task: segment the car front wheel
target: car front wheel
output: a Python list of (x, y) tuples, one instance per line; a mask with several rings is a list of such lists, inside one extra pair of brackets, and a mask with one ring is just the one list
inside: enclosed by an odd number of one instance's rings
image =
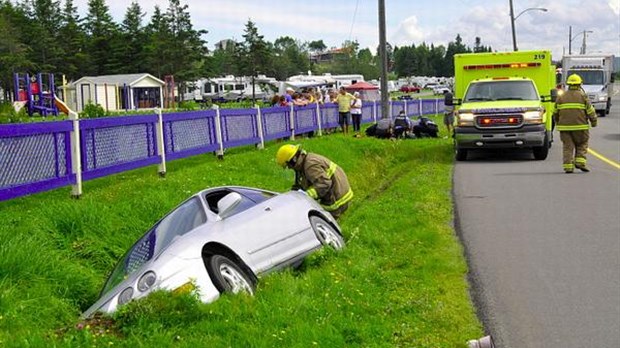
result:
[(323, 246), (328, 246), (336, 250), (344, 248), (345, 244), (344, 239), (336, 229), (324, 219), (317, 216), (310, 216), (310, 222), (314, 232), (317, 238)]
[(239, 265), (225, 256), (221, 255), (214, 255), (209, 257), (206, 264), (208, 272), (213, 283), (218, 290), (222, 293), (226, 292), (235, 294), (242, 292), (252, 295), (254, 294), (255, 283), (252, 277), (247, 274)]

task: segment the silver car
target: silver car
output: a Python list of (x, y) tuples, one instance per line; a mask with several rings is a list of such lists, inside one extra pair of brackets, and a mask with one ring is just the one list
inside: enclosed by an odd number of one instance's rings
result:
[(253, 294), (258, 276), (287, 266), (298, 265), (306, 255), (326, 244), (337, 250), (345, 247), (339, 225), (318, 203), (301, 191), (292, 191), (281, 194), (254, 188), (235, 186), (225, 186), (203, 190), (182, 203), (157, 223), (129, 249), (114, 269), (102, 290), (98, 301), (81, 315), (84, 319), (96, 312), (113, 312), (120, 306), (134, 299), (142, 298), (158, 288), (173, 291), (194, 291), (203, 302), (212, 302), (225, 292), (235, 293), (242, 292)]

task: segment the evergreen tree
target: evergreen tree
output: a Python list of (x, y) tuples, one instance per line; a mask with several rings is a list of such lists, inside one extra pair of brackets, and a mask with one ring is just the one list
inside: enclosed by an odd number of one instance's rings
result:
[(181, 5), (179, 0), (169, 0), (169, 6), (163, 20), (167, 26), (166, 39), (167, 47), (161, 47), (164, 51), (164, 56), (169, 59), (165, 63), (161, 72), (165, 75), (174, 75), (175, 81), (182, 86), (185, 81), (192, 81), (200, 77), (200, 73), (203, 68), (207, 51), (206, 46), (206, 42), (200, 37), (208, 32), (205, 30), (195, 30), (193, 27), (187, 5)]
[(170, 58), (164, 55), (168, 54), (167, 50), (168, 43), (171, 39), (169, 29), (160, 8), (156, 5), (150, 22), (146, 29), (147, 43), (145, 47), (146, 58), (148, 67), (149, 67), (148, 72), (159, 78), (163, 78), (165, 62)]
[(62, 74), (65, 74), (68, 80), (74, 80), (84, 75), (88, 70), (88, 68), (91, 64), (91, 57), (88, 53), (86, 47), (86, 35), (80, 25), (80, 20), (77, 11), (77, 7), (75, 7), (72, 0), (66, 0), (63, 8), (61, 25), (59, 32), (59, 36), (65, 51), (65, 57), (59, 64), (57, 71)]
[(92, 59), (92, 65), (88, 74), (101, 75), (115, 73), (114, 70), (118, 68), (118, 62), (114, 56), (112, 49), (112, 45), (115, 41), (118, 34), (118, 30), (117, 26), (113, 21), (108, 8), (104, 0), (88, 0), (88, 14), (85, 19), (84, 24), (88, 38), (88, 49)]
[(22, 9), (28, 18), (28, 25), (21, 28), (23, 34), (23, 38), (30, 48), (30, 56), (33, 62), (37, 63), (37, 70), (48, 72), (55, 72), (57, 66), (64, 56), (64, 52), (61, 45), (58, 44), (58, 32), (61, 25), (61, 15), (59, 1), (47, 0), (31, 0), (21, 2)]
[(250, 20), (246, 23), (243, 36), (244, 40), (241, 44), (239, 62), (242, 63), (240, 71), (243, 75), (251, 76), (256, 74), (258, 72), (269, 74), (270, 73), (274, 73), (272, 54), (267, 43), (264, 39), (264, 36), (259, 34), (256, 25)]
[(18, 72), (20, 73), (34, 69), (34, 64), (30, 61), (29, 56), (30, 48), (21, 41), (22, 35), (19, 23), (27, 21), (21, 12), (14, 7), (9, 1), (1, 1), (0, 6), (0, 37), (0, 88), (3, 90), (5, 99), (10, 100), (10, 93), (13, 89), (13, 74)]
[(444, 70), (442, 76), (454, 76), (454, 61), (453, 59), (455, 54), (464, 53), (469, 53), (472, 51), (462, 43), (462, 39), (458, 33), (454, 42), (450, 42), (447, 47), (446, 54), (444, 60)]
[(142, 18), (145, 14), (137, 1), (134, 0), (126, 11), (124, 19), (121, 25), (121, 34), (122, 40), (121, 45), (121, 49), (123, 60), (123, 65), (122, 72), (127, 73), (140, 73), (146, 71), (145, 53), (144, 44), (146, 36), (144, 28), (142, 24)]

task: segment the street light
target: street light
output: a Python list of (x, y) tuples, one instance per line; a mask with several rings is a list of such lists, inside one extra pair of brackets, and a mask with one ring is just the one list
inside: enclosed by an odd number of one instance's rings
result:
[(593, 33), (593, 31), (589, 30), (584, 30), (573, 37), (571, 37), (572, 33), (572, 26), (570, 26), (569, 29), (569, 55), (573, 54), (572, 53), (572, 41), (573, 41), (581, 35), (583, 35), (582, 47), (580, 49), (580, 54), (585, 55), (586, 53), (586, 38), (588, 33)]
[(515, 22), (519, 16), (520, 17), (523, 13), (530, 11), (535, 10), (545, 12), (549, 11), (545, 8), (539, 7), (534, 7), (525, 9), (515, 16), (514, 13), (513, 5), (513, 1), (511, 0), (509, 1), (510, 5), (510, 11), (511, 25), (512, 31), (513, 47), (514, 51), (518, 51), (516, 40), (515, 23)]

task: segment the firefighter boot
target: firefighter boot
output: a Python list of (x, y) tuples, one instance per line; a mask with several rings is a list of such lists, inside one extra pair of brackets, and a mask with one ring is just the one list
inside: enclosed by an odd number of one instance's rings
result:
[(572, 163), (566, 164), (566, 162), (563, 166), (564, 172), (568, 174), (573, 173), (574, 169), (574, 164)]
[(584, 172), (590, 172), (590, 170), (586, 165), (586, 159), (581, 157), (576, 157), (575, 160), (575, 167), (579, 169)]

